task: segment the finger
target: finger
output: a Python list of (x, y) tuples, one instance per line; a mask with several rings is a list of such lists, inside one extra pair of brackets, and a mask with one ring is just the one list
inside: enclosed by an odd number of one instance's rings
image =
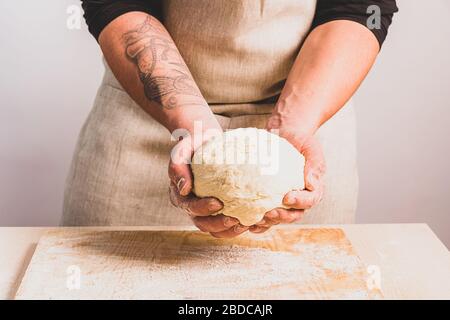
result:
[(185, 196), (180, 195), (177, 187), (171, 182), (170, 188), (170, 192), (169, 196), (170, 200), (173, 205), (182, 209), (188, 212), (192, 216), (207, 216), (219, 211), (224, 207), (221, 201), (215, 198), (211, 197), (199, 198), (192, 194)]
[(199, 198), (192, 195), (189, 196), (185, 205), (190, 213), (195, 216), (208, 216), (219, 211), (223, 208), (223, 204), (218, 199), (211, 197)]
[(266, 220), (270, 220), (273, 224), (286, 223), (291, 223), (299, 220), (302, 218), (304, 214), (304, 210), (292, 209), (277, 208), (273, 210), (272, 210), (267, 213), (266, 214), (264, 219)]
[(319, 202), (320, 202), (322, 195), (321, 189), (316, 189), (315, 191), (303, 190), (294, 190), (289, 192), (284, 196), (283, 200), (283, 204), (289, 208), (298, 209), (310, 209)]
[(227, 230), (219, 232), (211, 232), (211, 235), (218, 238), (232, 238), (237, 236), (245, 232), (250, 228), (239, 224)]
[(320, 143), (316, 137), (311, 137), (302, 145), (301, 152), (304, 156), (307, 162), (309, 161), (310, 162), (310, 166), (325, 169), (323, 166), (325, 164), (323, 151)]
[(305, 184), (306, 189), (313, 191), (320, 187), (321, 180), (326, 171), (326, 166), (323, 151), (321, 146), (317, 138), (312, 137), (304, 144), (301, 151), (305, 158), (305, 166), (304, 170)]
[(266, 216), (262, 219), (262, 220), (255, 224), (255, 226), (262, 227), (271, 227), (271, 226), (279, 224), (279, 222), (271, 219)]
[(269, 221), (271, 225), (274, 225), (282, 223), (290, 223), (299, 220), (304, 214), (304, 210), (293, 209), (275, 208), (265, 214), (264, 220)]
[(305, 183), (305, 189), (311, 191), (315, 191), (321, 188), (321, 186), (323, 182), (324, 169), (320, 167), (318, 168), (305, 165), (304, 171)]
[[(303, 214), (303, 210), (292, 209), (276, 208), (266, 213), (264, 219), (265, 220), (271, 225), (276, 225), (282, 223), (286, 223), (290, 221), (292, 219), (288, 218), (292, 215), (297, 215), (295, 216), (301, 215)], [(293, 219), (296, 217), (292, 217)]]
[(169, 164), (169, 177), (172, 183), (176, 186), (179, 193), (184, 196), (188, 195), (192, 191), (193, 185), (193, 179), (191, 171), (189, 165), (175, 164), (171, 161)]
[(279, 222), (282, 223), (291, 223), (299, 221), (303, 216), (304, 214), (304, 210), (288, 209), (284, 209), (280, 208), (279, 211), (280, 219), (279, 217)]
[(255, 225), (250, 227), (249, 231), (253, 233), (262, 233), (268, 230), (271, 227), (267, 227), (257, 226)]
[(191, 169), (189, 164), (193, 153), (193, 149), (191, 143), (191, 139), (185, 138), (178, 143), (171, 151), (170, 160), (168, 169), (169, 177), (171, 181), (177, 188), (180, 194), (184, 196), (188, 195), (191, 192), (192, 188), (193, 179)]
[(265, 220), (268, 219), (272, 221), (278, 221), (279, 219), (278, 207), (268, 212), (264, 215), (264, 218)]
[(197, 228), (198, 228), (202, 231), (215, 233), (227, 230), (233, 227), (238, 224), (239, 224), (239, 220), (237, 219), (220, 214), (220, 215), (213, 216), (197, 217), (193, 217), (192, 219)]

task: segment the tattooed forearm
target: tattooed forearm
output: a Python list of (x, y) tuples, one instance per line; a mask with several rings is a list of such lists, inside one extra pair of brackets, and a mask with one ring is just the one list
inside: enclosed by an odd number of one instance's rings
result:
[(165, 108), (169, 109), (182, 106), (195, 105), (205, 105), (205, 101), (200, 92), (173, 41), (165, 29), (152, 16), (147, 16), (144, 22), (133, 29), (125, 33), (122, 38), (124, 42), (126, 55), (130, 59), (135, 63), (138, 69), (139, 77), (144, 87), (144, 93), (148, 100), (155, 102)]

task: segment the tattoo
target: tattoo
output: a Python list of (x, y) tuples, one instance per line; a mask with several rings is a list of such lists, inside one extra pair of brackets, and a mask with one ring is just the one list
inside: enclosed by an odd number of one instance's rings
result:
[(201, 94), (180, 54), (167, 31), (152, 16), (147, 16), (144, 22), (139, 25), (134, 29), (127, 32), (122, 36), (125, 46), (126, 56), (137, 66), (140, 79), (144, 87), (144, 93), (148, 100), (155, 102), (162, 106), (163, 108), (170, 109), (181, 106), (194, 105), (205, 105), (205, 102)]

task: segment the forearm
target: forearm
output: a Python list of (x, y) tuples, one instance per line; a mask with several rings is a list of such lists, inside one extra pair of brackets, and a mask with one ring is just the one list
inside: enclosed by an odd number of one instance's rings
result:
[(203, 130), (214, 128), (221, 129), (206, 102), (169, 34), (161, 23), (156, 19), (142, 12), (131, 12), (121, 16), (110, 23), (100, 34), (99, 42), (106, 60), (112, 71), (126, 92), (148, 113), (170, 131), (181, 128), (188, 129), (192, 134), (195, 121), (202, 121)]
[(314, 29), (309, 35), (305, 41), (291, 70), (268, 125), (268, 129), (278, 129), (282, 131), (284, 127), (296, 128), (296, 135), (311, 136), (325, 122), (335, 114), (352, 96), (372, 66), (379, 50), (379, 45), (373, 34), (366, 27), (351, 21), (336, 20), (322, 25)]

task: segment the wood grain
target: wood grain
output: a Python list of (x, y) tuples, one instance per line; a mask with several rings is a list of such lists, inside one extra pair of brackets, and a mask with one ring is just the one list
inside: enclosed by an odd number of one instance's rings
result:
[[(355, 298), (359, 299), (382, 298), (381, 292), (377, 289), (369, 290), (366, 284), (367, 276), (366, 269), (341, 228), (288, 228), (275, 230), (259, 235), (249, 234), (233, 239), (216, 239), (197, 231), (162, 231), (140, 230), (131, 231), (63, 229), (49, 231), (41, 238), (16, 295), (16, 299), (281, 299), (342, 299)], [(73, 279), (73, 266), (80, 271), (80, 289), (67, 286), (69, 279)]]

